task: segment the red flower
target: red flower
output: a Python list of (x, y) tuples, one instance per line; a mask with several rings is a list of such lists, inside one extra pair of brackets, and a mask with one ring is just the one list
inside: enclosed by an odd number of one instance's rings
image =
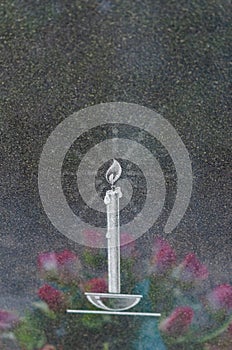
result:
[(121, 257), (124, 258), (128, 258), (132, 257), (132, 258), (136, 256), (135, 245), (135, 240), (133, 236), (131, 234), (127, 233), (121, 233), (120, 238), (120, 249)]
[(210, 307), (215, 310), (224, 309), (228, 311), (231, 311), (232, 309), (232, 286), (228, 284), (224, 284), (216, 287), (207, 297), (208, 302)]
[(156, 272), (161, 273), (165, 272), (166, 270), (170, 268), (175, 264), (176, 260), (176, 256), (175, 252), (167, 241), (162, 238), (158, 237), (157, 237), (154, 242), (153, 251), (153, 255), (151, 261), (151, 268), (152, 272)]
[(85, 291), (89, 292), (106, 293), (107, 291), (107, 283), (105, 279), (103, 278), (93, 278), (85, 283), (84, 286)]
[(9, 312), (5, 310), (0, 310), (0, 331), (5, 331), (11, 329), (19, 320), (18, 316), (12, 312)]
[(194, 314), (193, 310), (191, 307), (185, 306), (187, 307), (178, 307), (172, 312), (170, 316), (169, 316), (160, 323), (159, 328), (160, 330), (168, 335), (173, 336), (179, 336), (187, 332), (192, 321)]
[(63, 266), (68, 263), (76, 261), (78, 258), (75, 253), (72, 252), (68, 250), (64, 250), (64, 251), (57, 253), (56, 252), (56, 257), (58, 265), (58, 267)]
[(54, 311), (61, 311), (65, 309), (66, 308), (66, 304), (65, 297), (64, 293), (58, 290), (47, 284), (44, 284), (38, 291), (38, 295), (41, 300), (47, 303), (50, 309)]
[(186, 281), (190, 282), (198, 280), (203, 280), (207, 278), (208, 276), (208, 271), (205, 265), (201, 264), (199, 260), (197, 258), (194, 253), (191, 253), (187, 254), (183, 262), (181, 263), (180, 268), (181, 273), (180, 274), (180, 278)]
[(66, 283), (64, 284), (75, 282), (77, 282), (80, 276), (81, 265), (79, 259), (76, 254), (70, 251), (66, 250), (63, 251), (58, 253), (56, 253), (56, 257), (58, 268), (59, 275), (61, 282)]

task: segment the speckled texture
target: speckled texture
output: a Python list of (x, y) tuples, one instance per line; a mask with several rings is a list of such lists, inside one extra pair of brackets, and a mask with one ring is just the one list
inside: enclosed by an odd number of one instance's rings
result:
[(175, 127), (189, 151), (193, 166), (194, 184), (191, 202), (184, 218), (169, 238), (180, 256), (192, 250), (209, 266), (216, 281), (229, 281), (231, 274), (231, 251), (232, 243), (230, 227), (231, 213), (230, 202), (231, 198), (230, 157), (230, 123), (231, 101), (230, 97), (231, 39), (231, 5), (229, 0), (168, 1), (164, 0), (122, 1), (76, 1), (60, 0), (42, 1), (14, 1), (2, 3), (2, 57), (3, 63), (1, 117), (2, 146), (0, 171), (1, 175), (1, 216), (0, 261), (1, 295), (23, 295), (32, 293), (37, 283), (34, 273), (37, 253), (44, 250), (70, 248), (78, 251), (79, 247), (57, 232), (46, 217), (39, 199), (37, 182), (38, 164), (43, 145), (50, 133), (62, 120), (81, 108), (102, 102), (121, 101), (138, 103), (160, 112)]

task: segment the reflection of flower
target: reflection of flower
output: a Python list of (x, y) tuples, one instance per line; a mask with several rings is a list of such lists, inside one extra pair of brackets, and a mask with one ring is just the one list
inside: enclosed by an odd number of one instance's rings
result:
[(38, 267), (40, 274), (42, 278), (52, 278), (54, 277), (60, 279), (62, 283), (74, 282), (78, 279), (81, 266), (78, 258), (76, 254), (68, 250), (64, 250), (64, 251), (56, 253), (53, 252), (49, 253), (50, 252), (40, 254), (38, 258)]
[(224, 309), (226, 309), (228, 311), (232, 310), (232, 286), (228, 284), (222, 284), (224, 285), (220, 285), (215, 288), (208, 294), (207, 299), (210, 307), (215, 310)]
[(121, 246), (120, 249), (121, 257), (124, 258), (131, 258), (135, 257), (136, 253), (135, 249), (135, 245), (134, 238), (131, 234), (127, 233), (123, 232), (125, 233), (121, 233), (120, 238), (120, 242)]
[(53, 252), (47, 252), (45, 253), (41, 253), (38, 258), (38, 268), (40, 273), (42, 277), (46, 277), (49, 273), (56, 274), (57, 272), (57, 263), (56, 254)]
[(82, 234), (83, 234), (84, 240), (83, 244), (84, 243), (87, 246), (91, 247), (95, 247), (104, 246), (104, 238), (105, 238), (101, 233), (94, 230), (84, 230)]
[(58, 269), (61, 281), (64, 283), (75, 282), (78, 280), (80, 271), (81, 269), (81, 265), (79, 259), (76, 254), (70, 251), (66, 250), (63, 251), (58, 253), (57, 253), (56, 257), (57, 259)]
[(77, 260), (77, 256), (72, 252), (67, 250), (65, 250), (56, 254), (57, 258), (58, 266), (61, 267), (59, 266), (64, 266), (66, 264), (70, 264), (68, 263), (73, 262)]
[(169, 316), (160, 323), (159, 328), (160, 330), (168, 335), (178, 336), (184, 334), (188, 329), (192, 321), (194, 314), (194, 313), (191, 307), (185, 306), (186, 307), (181, 306), (183, 307), (178, 307), (172, 312), (170, 316)]
[(12, 312), (9, 312), (5, 310), (0, 310), (0, 331), (5, 331), (11, 329), (19, 320), (18, 316)]
[(180, 264), (179, 269), (180, 273), (180, 277), (183, 281), (190, 282), (198, 281), (206, 279), (208, 276), (208, 271), (205, 265), (201, 264), (199, 260), (197, 258), (194, 253), (191, 253), (187, 254), (183, 262)]
[(152, 251), (152, 257), (150, 261), (151, 263), (151, 272), (163, 273), (164, 272), (175, 264), (176, 260), (176, 256), (175, 252), (167, 241), (162, 238), (158, 237), (157, 237), (154, 242), (154, 243)]
[[(155, 238), (151, 251), (151, 256), (143, 260), (137, 258), (138, 254), (133, 237), (127, 233), (121, 233), (121, 275), (124, 288), (127, 293), (138, 293), (144, 296), (144, 306), (152, 311), (156, 310), (167, 317), (161, 321), (159, 329), (168, 348), (183, 346), (187, 349), (215, 349), (214, 345), (221, 349), (227, 350), (231, 349), (232, 319), (229, 313), (232, 308), (232, 287), (228, 284), (221, 285), (212, 290), (205, 298), (197, 282), (202, 282), (208, 275), (208, 270), (196, 257), (194, 253), (188, 253), (182, 262), (177, 264), (176, 254), (169, 242), (160, 237)], [(84, 316), (79, 317), (68, 315), (64, 312), (66, 307), (70, 309), (87, 309), (91, 306), (84, 292), (107, 293), (107, 278), (91, 278), (99, 275), (105, 277), (102, 272), (107, 270), (106, 262), (107, 260), (106, 251), (102, 249), (100, 253), (95, 248), (85, 247), (81, 256), (81, 262), (75, 253), (65, 250), (60, 252), (44, 253), (40, 254), (38, 261), (38, 269), (49, 284), (52, 280), (53, 285), (45, 284), (39, 289), (38, 294), (42, 302), (34, 303), (33, 307), (17, 326), (14, 332), (23, 349), (57, 350), (73, 348), (82, 348), (82, 333), (87, 334), (84, 338), (85, 345), (89, 341), (86, 348), (92, 348), (93, 341), (97, 343), (96, 348), (102, 348), (108, 347), (108, 334), (112, 334), (112, 328), (122, 331), (130, 321), (126, 317), (123, 323), (116, 317), (109, 318)], [(104, 343), (96, 338), (92, 339), (93, 329), (96, 334), (100, 332), (106, 335)], [(97, 236), (95, 231), (86, 231), (86, 237), (93, 243)], [(139, 267), (149, 263), (149, 269), (142, 269), (143, 274), (139, 275)], [(144, 274), (147, 270), (147, 276), (144, 281)], [(152, 344), (148, 343), (149, 348), (153, 348)], [(204, 302), (208, 299), (208, 304)]]
[(48, 304), (49, 308), (53, 311), (62, 311), (66, 306), (65, 296), (64, 293), (58, 290), (47, 284), (44, 284), (38, 291), (38, 295), (40, 299)]
[(104, 293), (107, 292), (107, 283), (105, 279), (103, 278), (93, 278), (85, 283), (84, 286), (85, 291), (90, 292)]

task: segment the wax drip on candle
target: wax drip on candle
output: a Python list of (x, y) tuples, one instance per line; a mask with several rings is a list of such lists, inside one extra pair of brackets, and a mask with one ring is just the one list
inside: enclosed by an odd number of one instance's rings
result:
[(118, 161), (114, 159), (113, 158), (113, 162), (109, 169), (107, 170), (106, 175), (106, 179), (113, 189), (113, 187), (116, 181), (120, 178), (122, 171), (122, 169)]

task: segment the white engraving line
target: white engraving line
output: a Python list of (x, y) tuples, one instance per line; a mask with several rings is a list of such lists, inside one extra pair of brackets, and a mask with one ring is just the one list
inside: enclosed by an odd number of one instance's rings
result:
[(99, 314), (116, 315), (122, 315), (135, 316), (160, 317), (161, 315), (160, 313), (156, 313), (136, 312), (126, 312), (108, 311), (104, 311), (86, 310), (78, 310), (66, 309), (67, 313), (72, 313), (89, 314)]

